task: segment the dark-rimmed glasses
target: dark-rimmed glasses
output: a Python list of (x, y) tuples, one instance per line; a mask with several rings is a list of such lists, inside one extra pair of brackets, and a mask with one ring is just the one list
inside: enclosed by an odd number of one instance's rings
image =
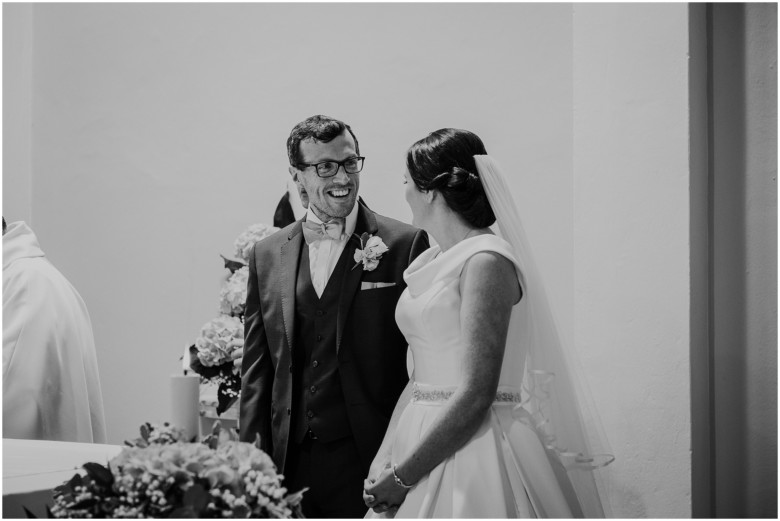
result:
[(340, 167), (343, 167), (345, 172), (348, 174), (357, 174), (362, 170), (365, 157), (356, 156), (340, 161), (325, 161), (314, 164), (302, 163), (297, 164), (298, 167), (315, 167), (316, 172), (319, 177), (324, 178), (331, 177), (337, 174)]

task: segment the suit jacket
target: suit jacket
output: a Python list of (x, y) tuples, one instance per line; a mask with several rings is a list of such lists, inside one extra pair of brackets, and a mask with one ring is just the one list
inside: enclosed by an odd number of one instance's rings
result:
[[(351, 268), (355, 249), (360, 247), (359, 236), (365, 233), (380, 237), (389, 248), (374, 271), (364, 271), (362, 264), (347, 271), (342, 281), (337, 313), (336, 347), (341, 381), (352, 432), (366, 473), (381, 443), (397, 399), (407, 382), (406, 355), (408, 346), (395, 321), (395, 306), (405, 286), (402, 273), (415, 257), (429, 247), (427, 234), (409, 225), (374, 213), (360, 201), (355, 233), (344, 248)], [(293, 352), (304, 347), (294, 345), (295, 302), (297, 271), (302, 247), (306, 247), (300, 220), (256, 244), (250, 254), (248, 287), (245, 317), (245, 338), (240, 409), (240, 439), (251, 442), (260, 434), (261, 448), (271, 455), (278, 468), (283, 472), (289, 439), (293, 390)], [(381, 285), (373, 289), (361, 289), (364, 283), (396, 283), (392, 286)]]

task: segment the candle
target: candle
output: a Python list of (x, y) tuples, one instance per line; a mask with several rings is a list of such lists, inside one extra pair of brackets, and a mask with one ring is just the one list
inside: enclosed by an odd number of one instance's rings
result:
[(191, 371), (190, 366), (190, 357), (189, 346), (185, 344), (184, 353), (182, 359), (182, 368), (185, 375), (186, 375)]
[(189, 374), (185, 375), (171, 375), (171, 423), (176, 426), (183, 429), (188, 440), (194, 437), (200, 438), (199, 425), (199, 391), (200, 377), (195, 374)]

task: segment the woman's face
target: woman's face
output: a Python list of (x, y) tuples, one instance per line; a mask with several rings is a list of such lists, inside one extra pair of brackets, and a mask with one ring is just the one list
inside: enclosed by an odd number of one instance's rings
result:
[(418, 228), (424, 228), (425, 221), (429, 211), (429, 204), (425, 196), (425, 193), (418, 189), (407, 169), (404, 173), (403, 182), (405, 186), (405, 198), (412, 211), (413, 218), (411, 223)]

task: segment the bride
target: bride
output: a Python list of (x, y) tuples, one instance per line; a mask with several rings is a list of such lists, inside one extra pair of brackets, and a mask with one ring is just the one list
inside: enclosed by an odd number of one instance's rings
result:
[[(441, 129), (416, 142), (408, 151), (405, 196), (413, 214), (414, 224), (426, 230), (438, 244), (420, 255), (403, 274), (408, 286), (397, 304), (396, 319), (409, 344), (414, 368), (411, 380), (398, 402), (380, 450), (372, 464), (363, 495), (369, 514), (407, 518), (603, 517), (604, 513), (592, 470), (611, 462), (611, 455), (593, 455), (583, 426), (581, 394), (560, 341), (509, 190), (497, 163), (487, 153), (479, 136), (465, 130)], [(497, 222), (500, 237), (488, 227)]]

